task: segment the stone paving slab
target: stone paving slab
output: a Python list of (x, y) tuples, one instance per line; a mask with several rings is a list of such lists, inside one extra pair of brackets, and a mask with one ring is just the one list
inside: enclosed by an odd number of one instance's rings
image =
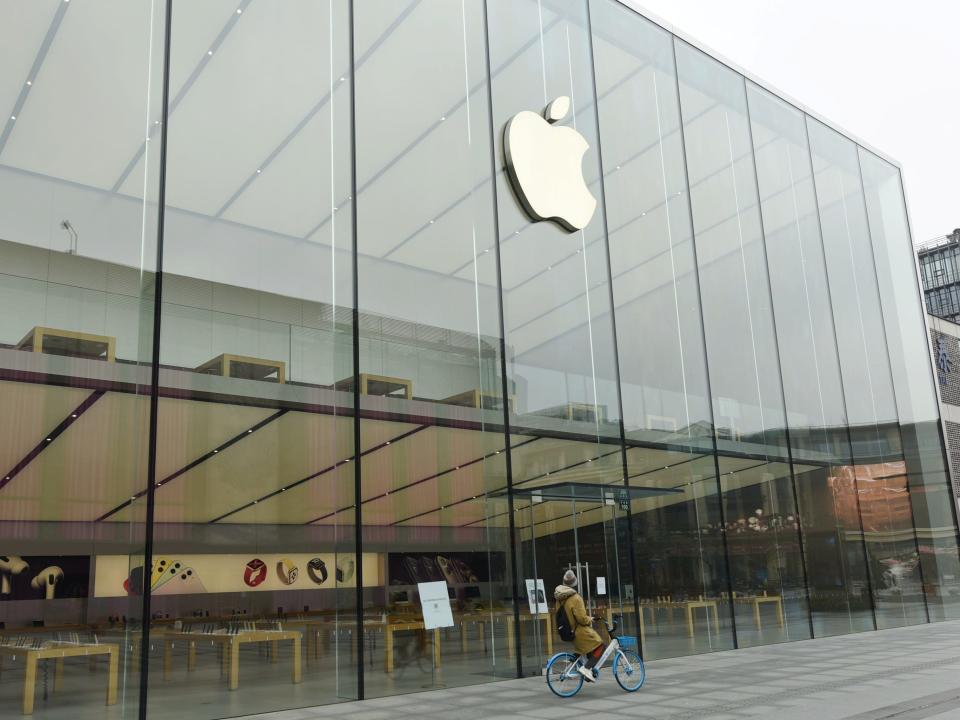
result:
[(607, 669), (598, 685), (586, 685), (575, 698), (561, 699), (551, 694), (543, 678), (527, 678), (373, 700), (247, 716), (246, 720), (321, 720), (326, 717), (347, 720), (375, 720), (412, 715), (416, 720), (551, 719), (559, 715), (668, 720), (723, 720), (748, 717), (766, 717), (787, 720), (960, 720), (960, 620), (846, 636), (841, 636), (649, 662), (645, 687), (633, 695), (621, 691)]

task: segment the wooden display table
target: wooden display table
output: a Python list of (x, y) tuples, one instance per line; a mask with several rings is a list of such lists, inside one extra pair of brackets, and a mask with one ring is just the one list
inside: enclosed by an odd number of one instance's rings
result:
[(36, 326), (29, 331), (17, 345), (15, 349), (63, 356), (102, 360), (114, 363), (116, 341), (114, 337)]
[[(371, 622), (364, 622), (365, 626), (378, 626), (383, 628), (385, 637), (385, 666), (387, 674), (394, 671), (394, 633), (403, 631), (416, 630), (426, 632), (424, 623), (420, 621), (405, 621), (403, 622), (389, 622), (385, 623)], [(436, 627), (433, 631), (433, 660), (435, 668), (440, 668), (441, 663), (440, 644), (440, 630)]]
[(785, 627), (785, 618), (782, 597), (778, 595), (768, 595), (765, 590), (763, 595), (745, 596), (738, 596), (734, 593), (734, 598), (735, 602), (746, 603), (752, 603), (753, 607), (755, 626), (758, 631), (762, 630), (760, 606), (765, 603), (774, 604), (777, 615), (777, 619), (779, 627)]
[(292, 683), (301, 683), (301, 652), (302, 638), (301, 633), (294, 631), (272, 630), (254, 630), (232, 634), (188, 632), (169, 632), (164, 635), (163, 672), (164, 681), (169, 679), (172, 666), (172, 653), (175, 642), (182, 641), (187, 643), (187, 669), (192, 672), (196, 663), (196, 647), (198, 642), (208, 642), (221, 646), (223, 672), (229, 676), (229, 690), (236, 690), (239, 685), (239, 655), (242, 644), (267, 642), (271, 642), (271, 662), (278, 662), (278, 646), (280, 641), (288, 640), (293, 642), (293, 656)]
[[(502, 395), (484, 392), (478, 389), (471, 389), (448, 397), (438, 401), (439, 403), (471, 408), (491, 410), (503, 410), (503, 405)], [(515, 399), (512, 395), (509, 399), (509, 408), (511, 412), (514, 410), (515, 403)]]
[(38, 660), (55, 659), (54, 692), (61, 688), (64, 662), (65, 657), (92, 657), (98, 655), (107, 655), (109, 663), (106, 698), (106, 705), (115, 705), (117, 701), (119, 654), (119, 647), (113, 643), (93, 644), (80, 644), (48, 643), (42, 648), (17, 647), (6, 645), (0, 646), (0, 667), (4, 658), (24, 659), (25, 668), (22, 714), (27, 715), (33, 714), (37, 664)]
[(684, 604), (686, 610), (687, 630), (688, 637), (694, 637), (694, 610), (703, 608), (708, 617), (712, 611), (714, 623), (714, 632), (719, 636), (718, 603), (716, 600), (704, 599), (702, 597), (698, 600), (692, 601), (686, 601)]
[(195, 372), (233, 378), (272, 382), (285, 383), (285, 362), (230, 354), (222, 354), (197, 367)]
[[(408, 400), (412, 398), (412, 381), (406, 379), (360, 372), (359, 378), (360, 394), (364, 395), (394, 397), (402, 397)], [(354, 380), (352, 376), (336, 382), (334, 386), (335, 391), (352, 392), (354, 388)]]

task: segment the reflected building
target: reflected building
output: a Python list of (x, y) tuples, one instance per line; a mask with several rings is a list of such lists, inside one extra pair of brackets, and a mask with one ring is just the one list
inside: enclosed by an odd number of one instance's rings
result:
[[(0, 29), (9, 58), (0, 73), (0, 352), (0, 617), (0, 709), (51, 717), (170, 718), (204, 720), (537, 675), (561, 644), (552, 625), (552, 588), (573, 568), (593, 615), (615, 617), (648, 660), (960, 618), (957, 524), (898, 165), (618, 0), (300, 0), (158, 1), (38, 0), (8, 10)], [(505, 167), (504, 128), (520, 112), (540, 113), (566, 96), (568, 115), (552, 125), (583, 137), (582, 179), (597, 205), (586, 226), (532, 220)], [(444, 584), (452, 621), (421, 607), (424, 583)], [(553, 199), (579, 179), (554, 176)]]

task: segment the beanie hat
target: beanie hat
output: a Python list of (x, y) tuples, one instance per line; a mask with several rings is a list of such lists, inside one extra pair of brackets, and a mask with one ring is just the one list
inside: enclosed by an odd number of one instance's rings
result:
[(562, 583), (566, 586), (573, 588), (577, 587), (577, 579), (576, 574), (571, 570), (569, 570), (564, 574)]

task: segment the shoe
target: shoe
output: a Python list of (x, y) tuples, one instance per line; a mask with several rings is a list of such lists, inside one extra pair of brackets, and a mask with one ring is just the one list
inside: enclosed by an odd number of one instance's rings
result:
[(591, 683), (595, 682), (595, 678), (592, 669), (590, 669), (585, 666), (581, 665), (578, 669), (578, 671), (587, 681)]

